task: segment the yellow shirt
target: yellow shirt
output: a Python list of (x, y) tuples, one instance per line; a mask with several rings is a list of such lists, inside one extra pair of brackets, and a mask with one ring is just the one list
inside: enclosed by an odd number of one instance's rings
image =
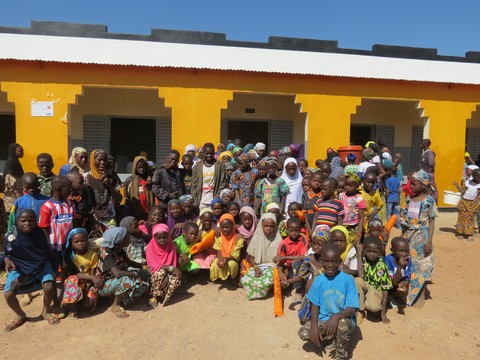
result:
[(369, 228), (368, 227), (368, 218), (372, 213), (375, 207), (377, 208), (377, 213), (384, 205), (384, 204), (378, 191), (379, 190), (372, 191), (369, 193), (365, 192), (363, 188), (361, 190), (361, 194), (365, 202), (366, 207), (365, 212), (365, 229)]
[(86, 274), (90, 274), (91, 270), (98, 267), (98, 263), (99, 259), (97, 254), (93, 251), (92, 250), (88, 250), (86, 254), (83, 255), (75, 254), (73, 261), (74, 265), (78, 268), (81, 273)]

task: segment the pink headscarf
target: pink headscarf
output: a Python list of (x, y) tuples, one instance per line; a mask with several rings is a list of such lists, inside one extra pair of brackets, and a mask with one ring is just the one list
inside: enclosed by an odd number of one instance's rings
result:
[[(157, 224), (153, 227), (152, 234), (152, 238), (146, 247), (146, 258), (148, 266), (151, 268), (152, 272), (158, 272), (162, 266), (177, 266), (177, 256), (175, 247), (170, 235), (170, 231), (167, 225), (163, 224)], [(166, 232), (168, 235), (168, 240), (166, 244), (163, 248), (158, 244), (155, 238), (155, 234), (159, 232)]]
[(238, 228), (238, 232), (243, 235), (243, 236), (248, 244), (250, 240), (255, 232), (257, 222), (257, 218), (255, 212), (253, 208), (249, 206), (243, 206), (240, 211), (239, 214), (240, 216), (242, 213), (246, 213), (252, 216), (252, 225), (249, 231), (248, 229), (247, 229), (242, 225)]

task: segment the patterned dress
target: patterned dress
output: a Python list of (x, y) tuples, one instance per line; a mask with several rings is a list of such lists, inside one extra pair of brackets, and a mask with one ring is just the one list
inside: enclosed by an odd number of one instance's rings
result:
[(425, 199), (416, 202), (409, 199), (401, 210), (400, 214), (401, 224), (404, 231), (404, 237), (408, 240), (412, 265), (411, 276), (409, 286), (409, 292), (407, 296), (407, 305), (411, 306), (415, 301), (426, 281), (430, 281), (433, 275), (434, 255), (433, 251), (429, 256), (425, 256), (424, 251), (424, 247), (428, 240), (430, 231), (429, 226), (429, 220), (437, 217), (437, 211), (435, 201), (429, 194)]
[(280, 204), (282, 197), (288, 194), (289, 188), (285, 181), (281, 178), (277, 177), (274, 181), (266, 178), (259, 181), (256, 186), (255, 191), (255, 196), (262, 199), (262, 205), (261, 210), (262, 214), (265, 213), (267, 205), (273, 202)]
[(249, 206), (253, 207), (254, 203), (254, 197), (255, 185), (258, 178), (258, 169), (253, 169), (251, 171), (245, 172), (237, 170), (233, 173), (230, 180), (231, 188), (239, 191), (240, 203), (244, 206)]

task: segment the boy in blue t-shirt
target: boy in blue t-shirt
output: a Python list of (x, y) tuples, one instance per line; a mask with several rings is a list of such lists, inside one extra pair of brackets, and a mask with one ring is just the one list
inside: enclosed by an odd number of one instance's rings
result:
[(396, 176), (397, 172), (397, 168), (395, 166), (391, 166), (388, 171), (389, 176), (386, 181), (385, 185), (386, 189), (386, 194), (385, 194), (387, 206), (387, 218), (389, 219), (392, 215), (396, 215), (397, 217), (395, 228), (400, 228), (400, 220), (399, 213), (400, 197), (399, 195), (401, 191), (401, 187), (400, 182)]
[[(385, 258), (385, 262), (388, 268), (388, 272), (391, 279), (393, 288), (389, 293), (390, 297), (399, 297), (402, 298), (408, 294), (410, 277), (411, 273), (412, 265), (409, 255), (409, 248), (408, 241), (402, 237), (394, 237), (391, 242), (391, 254)], [(390, 298), (390, 304), (394, 307), (396, 305), (392, 298)]]
[(343, 272), (339, 271), (340, 259), (340, 250), (334, 243), (328, 243), (323, 246), (321, 253), (322, 262), (325, 272), (321, 275), (316, 277), (307, 295), (312, 304), (311, 309), (311, 320), (304, 324), (300, 329), (298, 333), (299, 337), (305, 341), (311, 341), (319, 347), (324, 340), (331, 340), (335, 337), (335, 359), (348, 359), (351, 334), (355, 326), (355, 312), (359, 307), (359, 301), (358, 294), (353, 277)]
[(33, 210), (36, 214), (36, 218), (37, 224), (39, 220), (40, 209), (44, 202), (50, 198), (40, 193), (40, 187), (38, 178), (36, 174), (32, 172), (27, 172), (22, 176), (22, 180), (23, 190), (24, 195), (16, 199), (11, 210), (8, 225), (8, 231), (15, 223), (16, 219), (16, 215), (20, 210), (29, 209)]

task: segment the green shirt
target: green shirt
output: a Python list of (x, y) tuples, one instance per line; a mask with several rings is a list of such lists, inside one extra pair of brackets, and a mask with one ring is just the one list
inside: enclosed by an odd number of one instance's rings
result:
[[(184, 235), (181, 235), (174, 240), (174, 243), (176, 250), (177, 255), (184, 254), (186, 254), (190, 260), (192, 259), (192, 255), (190, 253), (190, 248), (193, 246), (187, 244)], [(200, 267), (196, 262), (192, 261), (191, 260), (188, 264), (184, 263), (183, 262), (180, 266), (180, 270), (183, 271), (192, 271), (196, 269), (199, 269)]]
[(393, 288), (392, 284), (391, 279), (388, 272), (388, 267), (381, 256), (377, 261), (369, 262), (364, 256), (363, 260), (365, 276), (364, 274), (364, 280), (371, 285), (375, 287), (378, 291), (389, 290)]

